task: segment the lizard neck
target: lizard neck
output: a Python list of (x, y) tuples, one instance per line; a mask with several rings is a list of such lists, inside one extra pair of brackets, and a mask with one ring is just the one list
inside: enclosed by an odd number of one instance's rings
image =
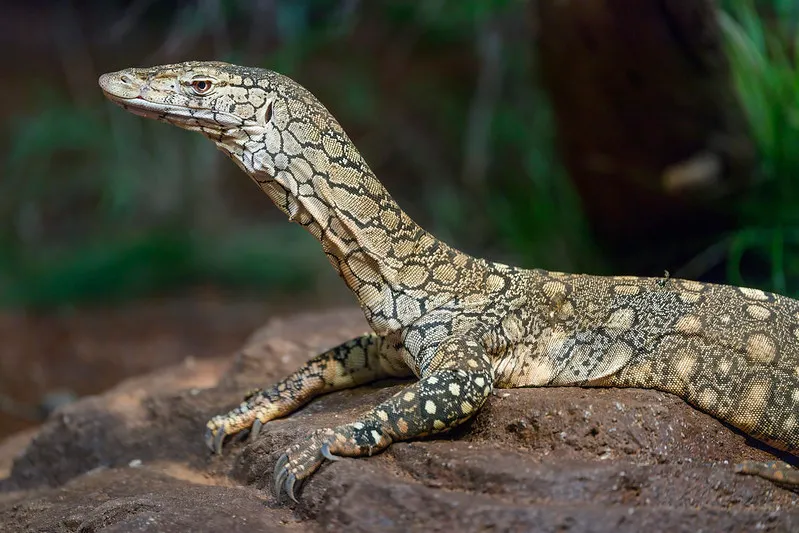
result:
[[(428, 310), (452, 298), (452, 291), (414, 282), (421, 274), (422, 264), (439, 255), (446, 255), (451, 249), (416, 224), (398, 205), (379, 181), (348, 139), (339, 143), (326, 143), (327, 152), (321, 153), (317, 150), (305, 150), (291, 157), (279, 154), (273, 158), (266, 154), (258, 158), (247, 155), (248, 150), (231, 152), (225, 149), (235, 161), (288, 217), (290, 221), (300, 224), (319, 241), (330, 263), (355, 295), (371, 326), (378, 333), (384, 335), (412, 323)], [(329, 152), (340, 148), (333, 159)]]

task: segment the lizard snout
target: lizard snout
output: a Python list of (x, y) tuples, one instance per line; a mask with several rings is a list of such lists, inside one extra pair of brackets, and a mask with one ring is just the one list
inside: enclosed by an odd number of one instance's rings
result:
[(130, 99), (139, 97), (141, 93), (142, 81), (136, 76), (125, 70), (122, 71), (108, 73), (101, 75), (98, 82), (102, 90), (108, 95), (112, 97), (124, 99)]

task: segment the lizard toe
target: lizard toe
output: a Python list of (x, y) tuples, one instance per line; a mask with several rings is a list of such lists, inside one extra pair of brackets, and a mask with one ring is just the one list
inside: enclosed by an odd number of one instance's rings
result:
[(252, 443), (260, 433), (265, 423), (273, 418), (269, 411), (272, 406), (258, 390), (248, 395), (240, 405), (226, 413), (211, 418), (206, 425), (205, 436), (205, 443), (210, 450), (217, 454), (221, 454), (224, 443), (227, 437), (237, 435), (241, 441), (247, 436)]
[(760, 477), (778, 484), (790, 487), (799, 487), (799, 471), (786, 463), (779, 461), (762, 462), (756, 461), (745, 461), (736, 465), (734, 471), (740, 474), (756, 476)]

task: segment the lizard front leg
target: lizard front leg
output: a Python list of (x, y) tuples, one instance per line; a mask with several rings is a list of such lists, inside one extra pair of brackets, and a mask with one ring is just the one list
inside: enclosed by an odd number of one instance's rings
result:
[(356, 421), (330, 429), (317, 430), (308, 438), (292, 446), (278, 461), (275, 468), (275, 491), (278, 499), (284, 489), (295, 502), (295, 484), (304, 480), (316, 471), (325, 459), (337, 460), (339, 456), (355, 457), (368, 456), (383, 450), (393, 442), (442, 432), (454, 427), (471, 417), (484, 402), (492, 390), (493, 372), (490, 359), (483, 346), (471, 338), (449, 337), (438, 346), (433, 361), (442, 363), (432, 365), (419, 381), (401, 391), (368, 412)]
[(400, 367), (395, 359), (389, 359), (389, 352), (384, 349), (381, 336), (373, 334), (365, 334), (318, 355), (309, 361), (300, 369), (269, 388), (256, 390), (245, 397), (241, 404), (227, 413), (213, 417), (206, 425), (205, 440), (209, 448), (216, 453), (221, 453), (223, 443), (226, 437), (250, 429), (250, 440), (256, 437), (265, 423), (271, 420), (289, 415), (318, 395), (364, 384), (387, 377), (401, 377), (411, 375), (410, 369)]

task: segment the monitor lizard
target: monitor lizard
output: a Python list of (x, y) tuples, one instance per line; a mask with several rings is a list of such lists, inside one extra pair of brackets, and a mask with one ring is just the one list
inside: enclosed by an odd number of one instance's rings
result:
[[(146, 68), (131, 68), (100, 76), (99, 83), (107, 98), (131, 112), (204, 134), (232, 159), (292, 221), (301, 225), (319, 241), (328, 260), (356, 297), (372, 331), (318, 355), (279, 383), (250, 393), (232, 410), (207, 422), (206, 444), (220, 454), (226, 437), (248, 431), (252, 440), (269, 420), (287, 416), (318, 395), (388, 377), (417, 376), (416, 382), (348, 424), (320, 430), (290, 447), (276, 462), (274, 484), (278, 498), (284, 490), (293, 500), (300, 484), (326, 460), (372, 455), (396, 441), (445, 432), (473, 416), (495, 388), (538, 386), (590, 386), (651, 388), (675, 394), (701, 410), (776, 448), (797, 455), (799, 444), (799, 301), (760, 290), (670, 278), (608, 277), (519, 268), (466, 255), (438, 239), (415, 223), (392, 199), (333, 116), (310, 92), (289, 78), (272, 71), (217, 62), (190, 62)], [(745, 463), (737, 470), (799, 486), (799, 472), (784, 463)]]

